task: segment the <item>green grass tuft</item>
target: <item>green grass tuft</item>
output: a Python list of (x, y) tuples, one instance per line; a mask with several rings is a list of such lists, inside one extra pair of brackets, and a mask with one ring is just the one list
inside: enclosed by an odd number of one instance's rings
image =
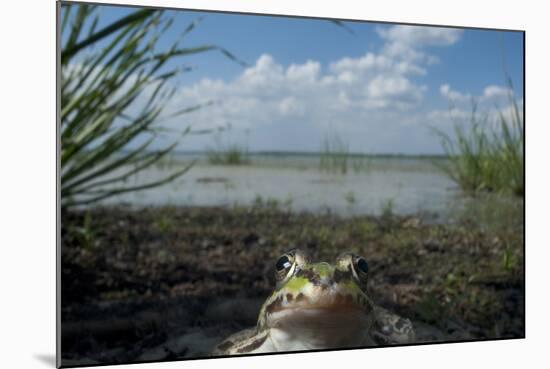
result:
[(176, 132), (178, 137), (170, 144), (153, 149), (159, 135), (166, 133), (166, 128), (159, 124), (162, 120), (173, 119), (202, 108), (210, 103), (188, 106), (176, 111), (167, 112), (167, 107), (176, 91), (171, 82), (180, 74), (192, 70), (182, 66), (182, 58), (209, 51), (218, 51), (230, 59), (238, 62), (235, 57), (226, 50), (214, 45), (183, 46), (184, 37), (197, 26), (199, 20), (189, 23), (182, 34), (170, 44), (163, 47), (159, 35), (174, 26), (174, 16), (161, 10), (137, 9), (100, 27), (98, 5), (62, 3), (61, 10), (60, 98), (61, 102), (60, 119), (61, 203), (63, 208), (91, 204), (123, 193), (144, 190), (166, 184), (187, 172), (193, 166), (191, 162), (160, 179), (135, 186), (128, 183), (128, 179), (158, 163), (172, 152), (182, 137), (191, 132), (190, 127), (184, 127)]
[(216, 165), (242, 165), (249, 164), (250, 160), (248, 150), (246, 147), (236, 144), (232, 144), (225, 147), (218, 146), (216, 149), (210, 149), (207, 151), (208, 163)]
[(498, 111), (498, 121), (490, 121), (487, 115), (480, 116), (474, 102), (469, 124), (464, 129), (460, 122), (455, 122), (453, 136), (436, 129), (436, 133), (440, 136), (442, 146), (449, 158), (448, 162), (436, 164), (442, 170), (467, 193), (474, 194), (481, 192), (493, 192), (513, 194), (519, 196), (524, 196), (524, 121), (515, 98), (510, 94), (509, 98), (512, 109), (512, 116), (506, 116), (503, 110)]
[(336, 134), (331, 135), (327, 134), (323, 140), (321, 145), (320, 162), (319, 167), (321, 171), (335, 173), (346, 174), (351, 170), (356, 173), (370, 170), (370, 160), (365, 155), (350, 153), (349, 144), (340, 136)]

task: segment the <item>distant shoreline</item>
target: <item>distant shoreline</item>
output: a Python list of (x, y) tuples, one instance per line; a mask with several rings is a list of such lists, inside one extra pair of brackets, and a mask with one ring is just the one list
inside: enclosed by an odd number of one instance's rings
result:
[[(449, 157), (444, 154), (416, 154), (394, 153), (368, 153), (350, 152), (345, 155), (351, 157), (363, 157), (367, 158), (390, 159), (396, 158), (397, 159), (448, 159)], [(254, 156), (289, 156), (312, 157), (317, 157), (323, 155), (323, 152), (299, 151), (247, 151), (245, 155)], [(192, 150), (186, 151), (175, 150), (170, 153), (170, 155), (182, 156), (201, 155), (208, 155), (207, 151)], [(128, 153), (131, 151), (125, 150), (121, 150), (120, 153)]]

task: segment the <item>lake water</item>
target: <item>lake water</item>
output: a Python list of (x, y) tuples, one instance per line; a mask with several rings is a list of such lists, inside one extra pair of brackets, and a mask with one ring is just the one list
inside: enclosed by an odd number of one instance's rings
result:
[(338, 172), (320, 171), (320, 157), (313, 155), (250, 155), (251, 165), (209, 165), (206, 158), (200, 155), (177, 154), (133, 177), (128, 184), (140, 184), (160, 179), (187, 165), (191, 160), (196, 159), (197, 163), (185, 174), (174, 181), (163, 186), (143, 191), (124, 194), (104, 201), (108, 203), (128, 203), (139, 206), (162, 205), (197, 206), (274, 205), (298, 211), (323, 212), (330, 211), (344, 216), (364, 214), (375, 215), (390, 207), (395, 214), (434, 214), (443, 215), (460, 200), (459, 191), (455, 184), (437, 168), (432, 159), (418, 158), (386, 157), (362, 158), (360, 171), (350, 167), (345, 175)]

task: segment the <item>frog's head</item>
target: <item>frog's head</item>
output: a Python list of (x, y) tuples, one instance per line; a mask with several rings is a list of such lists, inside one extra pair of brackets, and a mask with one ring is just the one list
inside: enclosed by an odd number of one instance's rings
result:
[(368, 273), (368, 264), (364, 258), (348, 252), (340, 254), (332, 265), (326, 262), (312, 262), (308, 254), (301, 250), (295, 249), (280, 256), (275, 265), (277, 284), (274, 292), (266, 301), (261, 310), (258, 322), (259, 330), (272, 329), (284, 331), (286, 335), (300, 335), (304, 333), (313, 337), (348, 335), (353, 331), (358, 330), (356, 334), (363, 334), (367, 332), (373, 320), (372, 315), (373, 306), (366, 292)]

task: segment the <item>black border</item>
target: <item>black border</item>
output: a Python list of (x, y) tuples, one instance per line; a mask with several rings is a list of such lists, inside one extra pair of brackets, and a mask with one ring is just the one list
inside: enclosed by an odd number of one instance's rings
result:
[[(193, 360), (225, 359), (229, 358), (311, 353), (324, 352), (390, 348), (395, 347), (404, 347), (464, 343), (492, 342), (525, 339), (527, 335), (526, 316), (526, 204), (527, 197), (526, 176), (526, 126), (525, 122), (526, 114), (526, 31), (521, 29), (491, 28), (469, 26), (443, 25), (424, 23), (396, 22), (375, 20), (371, 19), (353, 19), (311, 16), (218, 10), (145, 5), (117, 4), (88, 1), (56, 0), (55, 4), (56, 8), (56, 205), (56, 218), (57, 222), (56, 237), (56, 368), (65, 368), (96, 367), (114, 365), (128, 365), (150, 363), (183, 362)], [(224, 14), (231, 14), (303, 19), (334, 20), (349, 22), (420, 26), (469, 30), (501, 31), (506, 32), (521, 32), (523, 36), (523, 161), (523, 183), (524, 187), (523, 210), (523, 318), (524, 335), (519, 337), (486, 339), (454, 340), (437, 342), (420, 342), (408, 344), (400, 344), (364, 347), (275, 352), (251, 354), (196, 357), (180, 359), (141, 361), (135, 361), (124, 363), (107, 363), (63, 366), (61, 355), (61, 242), (60, 234), (61, 230), (60, 175), (60, 130), (61, 126), (60, 115), (61, 100), (60, 89), (60, 66), (61, 44), (60, 23), (61, 7), (63, 3), (72, 4), (88, 4), (126, 8), (156, 9), (180, 11), (205, 12)]]
[(61, 236), (61, 152), (61, 68), (61, 27), (60, 23), (61, 17), (61, 2), (56, 0), (56, 64), (55, 68), (56, 78), (56, 152), (56, 242), (56, 259), (55, 263), (56, 267), (56, 341), (56, 367), (61, 367), (62, 361), (61, 339), (62, 335), (61, 324)]

